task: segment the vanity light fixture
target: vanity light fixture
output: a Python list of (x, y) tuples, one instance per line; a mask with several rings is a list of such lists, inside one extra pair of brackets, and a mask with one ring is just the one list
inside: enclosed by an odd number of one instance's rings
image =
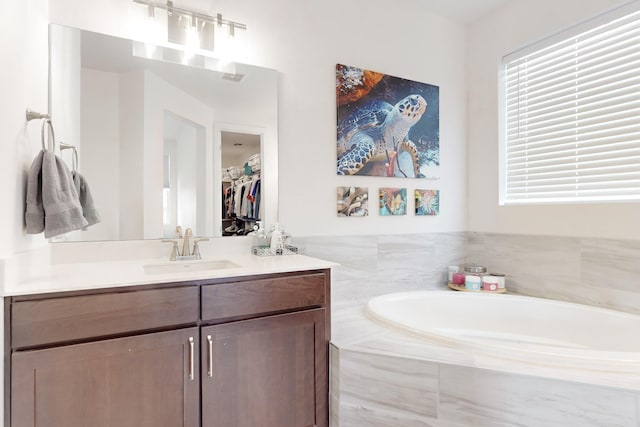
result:
[(194, 33), (197, 43), (196, 49), (214, 50), (214, 31), (215, 27), (221, 28), (226, 26), (230, 37), (234, 37), (236, 29), (246, 30), (246, 25), (238, 22), (228, 20), (223, 18), (221, 12), (213, 16), (199, 12), (181, 8), (174, 6), (172, 1), (170, 0), (165, 3), (156, 2), (152, 0), (134, 0), (132, 2), (148, 6), (148, 18), (154, 19), (156, 7), (167, 11), (167, 19), (168, 41), (185, 45), (191, 52), (194, 48)]

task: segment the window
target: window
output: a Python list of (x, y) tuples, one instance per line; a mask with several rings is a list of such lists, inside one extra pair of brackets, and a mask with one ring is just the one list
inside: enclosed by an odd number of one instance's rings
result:
[(640, 13), (636, 4), (635, 10), (620, 9), (503, 58), (503, 137), (501, 147), (501, 204), (524, 204), (640, 200)]

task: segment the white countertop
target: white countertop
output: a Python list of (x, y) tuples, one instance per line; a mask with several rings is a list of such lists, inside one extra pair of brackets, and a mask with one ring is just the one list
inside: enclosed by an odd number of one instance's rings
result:
[[(2, 271), (2, 296), (13, 296), (119, 287), (160, 283), (166, 283), (289, 272), (331, 268), (338, 264), (298, 254), (294, 255), (268, 256), (262, 257), (249, 254), (249, 249), (243, 244), (237, 244), (225, 245), (224, 249), (202, 246), (202, 261), (169, 261), (164, 257), (147, 257), (137, 249), (136, 256), (129, 256), (125, 260), (114, 257), (104, 256), (104, 247), (79, 243), (75, 243), (65, 249), (65, 257), (51, 251), (50, 247), (22, 254), (14, 259), (3, 260)], [(174, 271), (159, 273), (145, 273), (145, 266), (156, 265), (170, 265), (208, 263), (220, 260), (232, 262), (236, 266), (218, 269), (202, 269), (195, 271)], [(94, 256), (80, 255), (81, 251), (94, 251)], [(104, 259), (95, 259), (95, 253), (99, 253)], [(125, 247), (122, 254), (128, 251)], [(71, 252), (73, 257), (67, 256)]]

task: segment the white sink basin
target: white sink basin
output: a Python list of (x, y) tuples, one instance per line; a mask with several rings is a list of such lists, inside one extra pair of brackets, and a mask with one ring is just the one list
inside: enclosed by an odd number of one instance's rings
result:
[(218, 260), (214, 261), (176, 261), (158, 264), (144, 265), (144, 272), (147, 274), (172, 274), (184, 272), (216, 270), (239, 268), (240, 266), (228, 260)]

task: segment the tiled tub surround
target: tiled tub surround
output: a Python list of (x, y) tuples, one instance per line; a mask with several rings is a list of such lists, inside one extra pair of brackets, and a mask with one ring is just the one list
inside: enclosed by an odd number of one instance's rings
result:
[(355, 302), (365, 302), (371, 297), (387, 293), (415, 290), (444, 290), (448, 265), (462, 265), (466, 262), (486, 265), (490, 271), (506, 273), (508, 292), (592, 305), (640, 314), (640, 241), (580, 238), (551, 236), (539, 236), (462, 232), (458, 233), (429, 233), (406, 235), (338, 236), (296, 238), (294, 242), (306, 255), (340, 263), (332, 272), (334, 309), (340, 310), (343, 304), (348, 307)]
[(509, 291), (536, 296), (596, 305), (640, 314), (640, 242), (596, 239), (475, 233), (438, 233), (417, 235), (318, 237), (297, 240), (305, 254), (341, 263), (332, 271), (333, 299), (331, 370), (331, 426), (422, 426), (445, 427), (492, 426), (633, 426), (640, 427), (640, 375), (598, 375), (483, 357), (464, 347), (447, 346), (399, 332), (370, 320), (364, 313), (364, 305), (369, 298), (386, 293), (415, 290), (444, 290), (447, 265), (458, 265), (468, 261), (487, 265), (491, 270), (506, 273)]
[(331, 320), (334, 328), (330, 357), (330, 398), (331, 426), (395, 427), (400, 426), (463, 427), (478, 426), (585, 427), (640, 426), (638, 407), (640, 400), (640, 372), (633, 375), (598, 374), (561, 369), (486, 356), (470, 347), (450, 345), (413, 336), (379, 324), (368, 318), (359, 306), (350, 310), (344, 309)]
[(446, 290), (447, 266), (462, 263), (466, 258), (467, 233), (460, 233), (428, 233), (404, 235), (336, 236), (295, 238), (294, 242), (304, 254), (341, 264), (332, 269), (332, 304), (338, 304), (337, 311), (344, 307), (352, 307), (355, 302), (364, 303), (374, 296), (395, 292), (417, 290)]
[(468, 233), (467, 259), (478, 264), (485, 264), (493, 271), (507, 273), (507, 288), (512, 292), (552, 299), (576, 302), (640, 314), (640, 241), (630, 240), (617, 240), (544, 236), (534, 236), (476, 233)]

